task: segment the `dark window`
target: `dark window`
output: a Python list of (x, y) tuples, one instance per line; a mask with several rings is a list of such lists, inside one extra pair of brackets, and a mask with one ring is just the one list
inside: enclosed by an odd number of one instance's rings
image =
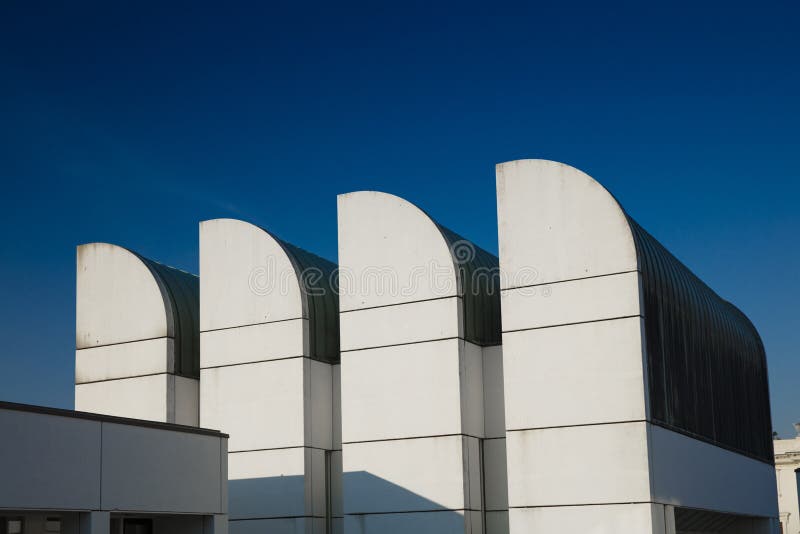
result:
[(152, 519), (134, 518), (125, 518), (123, 521), (123, 534), (153, 534), (153, 526)]

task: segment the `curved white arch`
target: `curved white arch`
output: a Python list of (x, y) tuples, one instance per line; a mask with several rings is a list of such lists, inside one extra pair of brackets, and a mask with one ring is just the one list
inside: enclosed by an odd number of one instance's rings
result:
[(340, 275), (340, 310), (345, 311), (456, 296), (460, 293), (457, 272), (448, 242), (437, 224), (421, 209), (400, 197), (376, 191), (359, 191), (338, 196), (338, 228)]
[(295, 266), (282, 244), (267, 231), (250, 223), (234, 219), (215, 219), (200, 222), (200, 279), (201, 295), (200, 330), (204, 331), (290, 319), (307, 318), (308, 313)]
[(76, 312), (76, 347), (80, 349), (163, 337), (174, 336), (174, 326), (171, 309), (167, 304), (159, 282), (141, 257), (122, 247), (106, 243), (90, 243), (77, 247)]
[(566, 164), (545, 160), (530, 159), (513, 161), (497, 165), (498, 220), (501, 278), (503, 289), (638, 270), (636, 249), (631, 229), (625, 212), (616, 200), (602, 185), (585, 173)]

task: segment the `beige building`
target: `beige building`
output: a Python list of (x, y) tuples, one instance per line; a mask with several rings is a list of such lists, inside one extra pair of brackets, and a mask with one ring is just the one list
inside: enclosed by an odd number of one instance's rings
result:
[(800, 534), (800, 502), (798, 498), (798, 472), (800, 472), (800, 422), (794, 425), (798, 435), (791, 439), (774, 439), (775, 464), (778, 492), (780, 519), (783, 534)]

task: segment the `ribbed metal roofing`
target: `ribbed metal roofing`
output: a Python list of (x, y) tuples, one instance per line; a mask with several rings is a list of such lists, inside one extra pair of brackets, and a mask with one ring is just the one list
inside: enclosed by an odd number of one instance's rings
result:
[(463, 304), (464, 335), (466, 340), (481, 346), (500, 345), (502, 340), (499, 267), (498, 258), (444, 226), (436, 223), (449, 246), (453, 260), (458, 268), (459, 294), (462, 298)]
[(629, 216), (628, 218), (637, 252), (642, 281), (648, 372), (649, 399), (652, 419), (666, 426), (771, 463), (773, 455), (766, 355), (760, 336), (751, 322), (738, 308), (720, 297)]
[(175, 364), (175, 373), (179, 375), (198, 379), (200, 368), (199, 318), (199, 278), (195, 275), (157, 262), (130, 251), (146, 265), (156, 280), (161, 291), (164, 300), (168, 323), (172, 323), (174, 330)]
[(329, 363), (338, 363), (340, 359), (339, 328), (338, 275), (337, 265), (327, 260), (278, 238), (264, 229), (282, 247), (294, 267), (304, 301), (303, 306), (309, 321), (309, 342), (310, 358)]

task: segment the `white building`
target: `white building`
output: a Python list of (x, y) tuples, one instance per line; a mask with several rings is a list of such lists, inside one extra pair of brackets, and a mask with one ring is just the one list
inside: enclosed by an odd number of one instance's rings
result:
[(525, 160), (499, 164), (497, 174), (507, 448), (508, 456), (510, 527), (512, 533), (553, 532), (565, 533), (674, 532), (766, 533), (776, 531), (777, 517), (765, 352), (755, 328), (739, 310), (718, 296), (639, 226), (598, 182), (574, 168), (550, 161)]
[(334, 264), (276, 238), (265, 230), (242, 221), (222, 219), (200, 223), (200, 329), (201, 333), (200, 416), (201, 425), (229, 432), (230, 526), (231, 533), (309, 533), (342, 532), (340, 415), (338, 410), (339, 364), (338, 298), (330, 283), (335, 280)]
[[(200, 225), (200, 279), (109, 244), (79, 246), (77, 268), (76, 405), (80, 410), (152, 421), (122, 421), (72, 413), (99, 426), (94, 432), (110, 437), (81, 469), (101, 469), (99, 496), (108, 488), (125, 494), (70, 507), (65, 485), (54, 485), (41, 510), (61, 510), (66, 530), (87, 519), (101, 529), (115, 519), (148, 519), (144, 533), (161, 532), (159, 513), (186, 514), (188, 533), (229, 527), (232, 534), (775, 534), (779, 526), (765, 353), (756, 329), (738, 309), (718, 296), (641, 227), (597, 181), (572, 167), (544, 160), (522, 160), (497, 166), (499, 259), (440, 224), (417, 206), (390, 194), (368, 191), (338, 196), (339, 266), (298, 248), (247, 222), (225, 219), (206, 221)], [(38, 482), (71, 458), (31, 446), (26, 469)], [(9, 487), (0, 485), (0, 506), (43, 526), (48, 514), (26, 515), (32, 508)], [(48, 425), (26, 414), (37, 425), (21, 443), (46, 442)], [(796, 478), (780, 475), (780, 491), (797, 505)], [(83, 447), (77, 422), (64, 435), (75, 440), (71, 455)], [(195, 479), (209, 469), (228, 482), (226, 490), (210, 475)], [(118, 490), (113, 474), (136, 482)], [(218, 428), (230, 436), (197, 429), (196, 425)], [(36, 413), (36, 417), (69, 418), (68, 414)], [(26, 455), (26, 449), (12, 449), (7, 456)], [(38, 470), (37, 455), (48, 460)]]
[(49, 408), (0, 402), (0, 533), (9, 534), (225, 534), (227, 530), (226, 459), (227, 437), (219, 432), (190, 427)]
[(774, 440), (775, 463), (780, 520), (783, 534), (800, 534), (800, 506), (798, 490), (800, 471), (800, 424), (796, 424), (797, 436), (791, 439), (778, 439)]
[(77, 252), (76, 309), (76, 371), (75, 406), (77, 410), (134, 418), (196, 426), (199, 422), (199, 348), (198, 315), (199, 303), (198, 280), (196, 276), (158, 263), (119, 246), (102, 243), (79, 245)]
[(507, 513), (504, 418), (497, 259), (439, 224), (417, 207), (398, 197), (376, 192), (360, 192), (339, 196), (339, 228), (342, 424), (345, 531), (349, 534), (452, 533), (507, 532)]

